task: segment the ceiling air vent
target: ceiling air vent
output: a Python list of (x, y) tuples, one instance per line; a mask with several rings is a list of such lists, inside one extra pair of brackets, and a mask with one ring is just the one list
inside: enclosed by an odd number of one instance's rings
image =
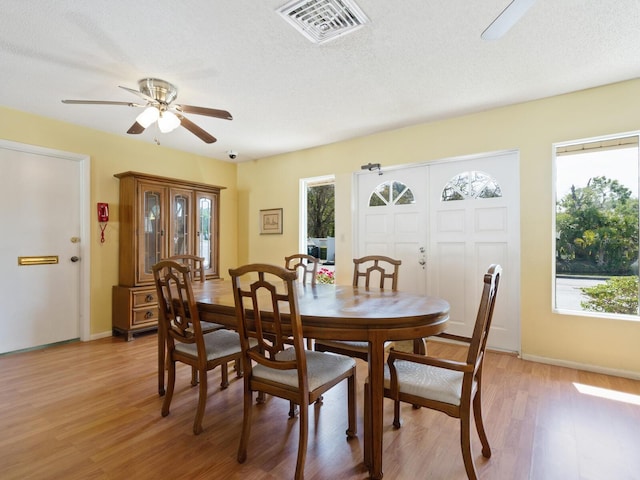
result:
[(314, 43), (322, 43), (356, 30), (370, 21), (360, 8), (352, 0), (296, 0), (281, 7), (278, 12), (301, 33)]

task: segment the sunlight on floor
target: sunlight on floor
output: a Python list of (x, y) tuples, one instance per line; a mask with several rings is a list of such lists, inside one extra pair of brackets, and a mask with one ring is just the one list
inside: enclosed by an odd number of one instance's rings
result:
[(574, 385), (579, 392), (585, 394), (632, 404), (636, 405), (640, 405), (640, 395), (637, 395), (608, 389), (586, 385), (574, 382)]

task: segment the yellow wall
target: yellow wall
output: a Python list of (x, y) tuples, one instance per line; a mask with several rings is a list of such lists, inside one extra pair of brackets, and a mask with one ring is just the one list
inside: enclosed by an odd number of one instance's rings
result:
[[(144, 143), (132, 138), (111, 135), (0, 107), (0, 138), (60, 150), (91, 155), (91, 212), (98, 201), (111, 203), (112, 220), (106, 232), (107, 242), (100, 246), (98, 225), (92, 221), (91, 256), (91, 333), (100, 334), (111, 330), (111, 286), (117, 283), (117, 235), (118, 180), (113, 177), (114, 173), (131, 170), (210, 183), (227, 187), (221, 198), (221, 274), (226, 277), (228, 268), (250, 261), (282, 263), (284, 256), (298, 250), (298, 200), (299, 178), (336, 174), (336, 240), (338, 283), (349, 283), (352, 253), (351, 222), (351, 196), (352, 176), (366, 162), (380, 163), (384, 166), (430, 161), (485, 152), (514, 149), (520, 149), (521, 193), (521, 312), (522, 350), (525, 355), (640, 374), (640, 322), (620, 321), (553, 314), (551, 310), (551, 285), (552, 143), (595, 136), (640, 130), (640, 80), (627, 82), (432, 123), (424, 124), (311, 149), (235, 165)], [(261, 208), (284, 208), (284, 235), (258, 235), (258, 212)]]
[[(366, 162), (380, 163), (384, 166), (430, 161), (485, 152), (516, 149), (520, 150), (521, 194), (521, 322), (523, 354), (566, 362), (640, 374), (640, 322), (635, 322), (554, 314), (551, 310), (552, 274), (552, 143), (631, 131), (640, 130), (640, 80), (621, 83), (437, 122), (420, 125), (245, 163), (238, 165), (239, 217), (239, 263), (258, 261), (281, 263), (285, 255), (298, 250), (298, 184), (300, 178), (336, 174), (336, 242), (338, 283), (348, 283), (352, 254), (351, 177)], [(284, 207), (284, 232), (283, 236), (258, 234), (258, 209)]]
[[(116, 136), (0, 107), (0, 138), (7, 140), (90, 156), (91, 182), (90, 204), (91, 224), (90, 252), (91, 258), (90, 315), (91, 335), (99, 335), (111, 331), (111, 288), (118, 283), (118, 223), (119, 181), (113, 174), (127, 171), (136, 171), (212, 184), (227, 187), (221, 194), (221, 210), (220, 262), (222, 274), (237, 263), (237, 201), (236, 180), (237, 170), (235, 164), (189, 154), (142, 142), (134, 138)], [(105, 232), (106, 242), (100, 245), (99, 236), (100, 232), (94, 212), (97, 201), (110, 203), (110, 221)]]

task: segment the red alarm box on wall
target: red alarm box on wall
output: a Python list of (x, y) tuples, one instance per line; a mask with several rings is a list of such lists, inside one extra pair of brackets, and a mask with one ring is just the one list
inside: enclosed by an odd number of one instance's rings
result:
[(97, 209), (98, 221), (102, 223), (105, 223), (109, 221), (109, 208), (107, 203), (98, 203), (97, 205)]

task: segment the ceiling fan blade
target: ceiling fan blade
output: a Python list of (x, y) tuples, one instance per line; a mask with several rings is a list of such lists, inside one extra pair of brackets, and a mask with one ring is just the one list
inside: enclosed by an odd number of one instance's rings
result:
[(229, 120), (233, 119), (232, 115), (227, 111), (223, 110), (201, 107), (188, 105), (177, 104), (172, 106), (180, 112), (197, 114), (202, 115)]
[(481, 38), (485, 40), (496, 40), (502, 37), (507, 31), (513, 27), (535, 2), (537, 0), (513, 0), (489, 26), (481, 35)]
[(146, 128), (136, 121), (127, 131), (128, 134), (138, 134), (143, 133), (145, 129)]
[(153, 104), (158, 104), (158, 101), (155, 99), (137, 90), (122, 86), (118, 87), (121, 88), (140, 97), (141, 98)]
[(62, 103), (69, 104), (85, 104), (108, 105), (119, 105), (133, 107), (144, 107), (145, 105), (138, 104), (130, 102), (105, 101), (90, 100), (62, 100)]
[(197, 125), (182, 115), (180, 114), (175, 114), (180, 120), (182, 126), (198, 137), (206, 143), (210, 144), (216, 142), (217, 139)]

